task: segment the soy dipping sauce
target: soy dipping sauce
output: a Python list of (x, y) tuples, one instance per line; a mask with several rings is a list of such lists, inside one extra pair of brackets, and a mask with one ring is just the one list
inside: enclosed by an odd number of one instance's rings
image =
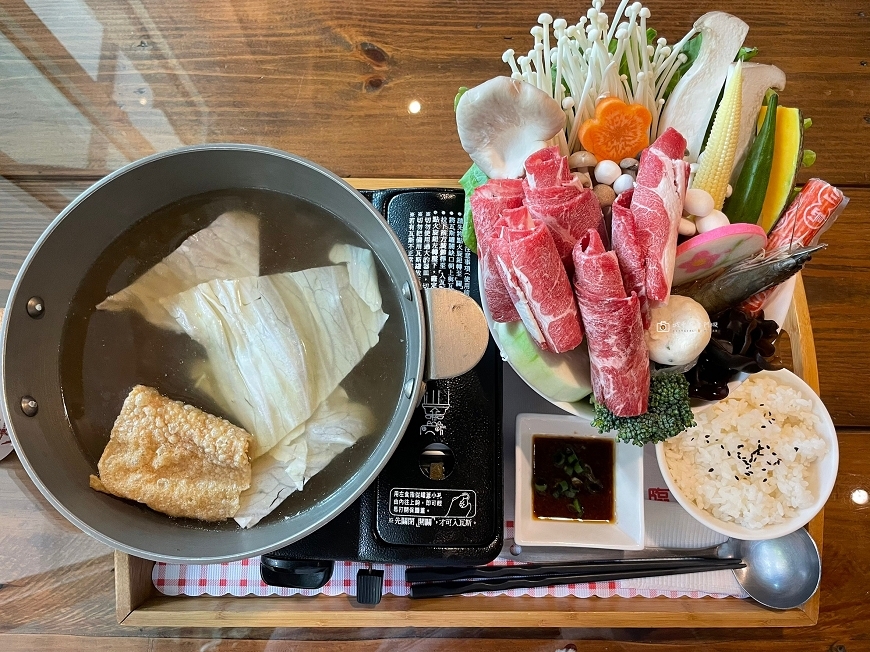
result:
[(537, 435), (533, 436), (532, 474), (533, 515), (540, 519), (554, 519), (613, 522), (614, 517), (614, 479), (615, 445), (612, 440), (597, 438), (560, 437)]

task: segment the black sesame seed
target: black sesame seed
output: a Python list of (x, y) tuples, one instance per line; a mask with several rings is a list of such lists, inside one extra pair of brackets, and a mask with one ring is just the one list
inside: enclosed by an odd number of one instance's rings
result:
[(799, 448), (798, 447), (794, 447), (795, 452), (796, 451), (799, 451)]
[(734, 477), (736, 478), (734, 479), (739, 481), (739, 477), (735, 475)]
[(730, 457), (731, 456), (731, 452), (729, 451), (727, 451), (727, 455)]
[(711, 468), (707, 471), (709, 472), (713, 472), (714, 470), (715, 469)]
[(742, 448), (745, 446), (742, 444), (740, 444), (736, 447), (738, 448)]
[(767, 482), (767, 478), (765, 478), (764, 477), (763, 482)]

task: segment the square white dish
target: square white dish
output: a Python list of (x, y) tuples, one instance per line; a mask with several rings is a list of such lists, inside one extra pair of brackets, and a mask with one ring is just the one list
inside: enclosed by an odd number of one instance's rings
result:
[(543, 546), (588, 547), (625, 550), (642, 550), (644, 546), (643, 447), (619, 442), (615, 442), (614, 497), (614, 518), (612, 522), (545, 519), (535, 518), (532, 508), (533, 484), (532, 471), (533, 437), (538, 435), (568, 437), (599, 438), (615, 440), (615, 433), (599, 434), (589, 421), (575, 416), (525, 413), (517, 415), (516, 432), (516, 465), (515, 542), (521, 545)]

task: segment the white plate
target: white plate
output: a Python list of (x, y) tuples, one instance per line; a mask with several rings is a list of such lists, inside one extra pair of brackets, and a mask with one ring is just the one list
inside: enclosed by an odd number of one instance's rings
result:
[[(570, 402), (555, 400), (539, 387), (535, 383), (508, 355), (502, 347), (499, 333), (500, 327), (491, 318), (485, 294), (481, 289), (481, 305), (491, 334), (501, 354), (502, 359), (509, 363), (520, 378), (532, 389), (559, 409), (590, 421), (595, 415), (588, 398), (578, 401)], [(765, 318), (774, 320), (781, 326), (785, 320), (793, 295), (797, 276), (793, 276), (778, 286), (764, 304)], [(577, 350), (566, 354), (542, 353), (542, 357), (547, 357), (553, 366), (561, 357), (564, 365), (572, 367), (578, 380), (591, 386), (591, 373), (588, 367), (578, 368), (583, 361), (588, 366), (588, 352), (584, 341)], [(735, 387), (749, 375), (742, 373), (731, 387)], [(480, 278), (480, 266), (478, 266), (478, 278)]]
[(667, 486), (679, 504), (696, 519), (709, 528), (724, 535), (743, 540), (760, 540), (780, 537), (795, 531), (806, 524), (820, 512), (829, 497), (835, 482), (838, 468), (839, 456), (837, 434), (831, 418), (822, 401), (806, 383), (790, 371), (784, 369), (776, 372), (763, 371), (755, 375), (772, 377), (779, 383), (793, 388), (801, 392), (802, 396), (812, 401), (813, 411), (820, 421), (820, 426), (817, 432), (827, 443), (828, 449), (825, 457), (813, 463), (814, 471), (810, 481), (810, 489), (816, 497), (815, 502), (811, 506), (801, 510), (792, 518), (786, 521), (756, 529), (750, 529), (731, 522), (721, 521), (705, 510), (701, 509), (679, 490), (666, 462), (663, 443), (656, 444), (656, 454), (660, 470)]
[(585, 547), (627, 550), (642, 550), (644, 546), (643, 472), (643, 448), (634, 445), (617, 442), (615, 446), (615, 468), (614, 483), (615, 518), (612, 523), (542, 519), (534, 518), (532, 510), (533, 481), (532, 476), (532, 440), (535, 435), (594, 438), (616, 440), (613, 433), (600, 434), (584, 419), (566, 415), (521, 414), (516, 417), (516, 469), (515, 540), (519, 545)]

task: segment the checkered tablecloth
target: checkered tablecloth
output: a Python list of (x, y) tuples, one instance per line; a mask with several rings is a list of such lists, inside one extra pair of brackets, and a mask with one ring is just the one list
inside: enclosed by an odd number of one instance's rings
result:
[[(260, 596), (321, 595), (336, 596), (345, 594), (351, 596), (356, 594), (356, 572), (371, 565), (352, 562), (336, 562), (332, 578), (323, 588), (314, 590), (301, 590), (268, 586), (260, 577), (258, 557), (230, 563), (209, 565), (155, 564), (152, 575), (153, 584), (163, 594), (173, 596), (183, 595), (192, 596), (207, 595)], [(687, 596), (692, 598), (742, 596), (742, 592), (730, 590), (727, 584), (716, 582), (715, 577), (708, 579), (707, 586), (714, 587), (719, 586), (726, 592), (716, 593), (680, 588), (667, 588), (678, 586), (673, 578), (661, 578), (580, 584), (480, 593), (475, 595), (495, 596), (500, 595), (542, 597), (546, 596), (587, 598), (592, 597), (666, 597), (675, 598)], [(375, 563), (374, 568), (384, 571), (384, 594), (403, 596), (409, 595), (409, 586), (404, 580), (405, 565)], [(493, 565), (513, 565), (513, 560), (497, 558)], [(506, 537), (513, 537), (513, 523), (506, 523)], [(699, 587), (704, 585), (702, 576), (716, 575), (711, 573), (698, 573)], [(658, 583), (654, 588), (650, 581)]]

